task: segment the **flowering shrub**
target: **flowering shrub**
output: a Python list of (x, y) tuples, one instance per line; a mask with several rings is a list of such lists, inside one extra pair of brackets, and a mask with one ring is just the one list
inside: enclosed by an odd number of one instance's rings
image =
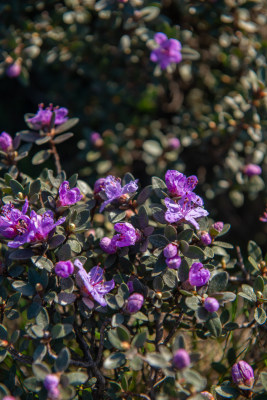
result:
[[(2, 132), (0, 136), (0, 244), (0, 399), (9, 400), (88, 400), (163, 400), (240, 399), (267, 400), (267, 362), (266, 351), (267, 255), (262, 250), (266, 244), (267, 212), (264, 208), (266, 165), (266, 145), (264, 141), (267, 103), (265, 75), (266, 53), (266, 7), (263, 1), (210, 0), (193, 2), (126, 0), (58, 0), (45, 2), (2, 2), (0, 9), (2, 25), (0, 72), (3, 93)], [(37, 113), (25, 113), (26, 130), (19, 116), (31, 109)]]

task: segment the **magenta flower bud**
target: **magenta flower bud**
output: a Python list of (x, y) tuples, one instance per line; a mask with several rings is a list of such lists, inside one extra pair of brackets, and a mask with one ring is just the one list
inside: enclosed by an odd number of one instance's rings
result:
[(55, 374), (48, 374), (45, 379), (43, 383), (46, 390), (49, 391), (50, 391), (55, 388), (59, 385), (59, 379), (57, 375)]
[(224, 225), (224, 223), (220, 221), (217, 222), (212, 225), (212, 226), (214, 229), (220, 233), (223, 229)]
[(101, 147), (102, 146), (104, 142), (101, 136), (98, 132), (93, 132), (91, 135), (90, 140), (93, 145), (97, 147)]
[(182, 58), (181, 50), (182, 48), (181, 44), (178, 40), (174, 39), (168, 39), (166, 35), (161, 32), (159, 32), (154, 35), (154, 39), (158, 46), (158, 47), (154, 49), (151, 53), (150, 58), (151, 61), (159, 64), (162, 70), (165, 70), (169, 64), (173, 63), (177, 63), (181, 62)]
[(177, 245), (176, 245), (172, 243), (169, 244), (164, 248), (163, 253), (166, 258), (172, 258), (176, 256), (178, 252)]
[(66, 278), (70, 276), (74, 271), (74, 267), (71, 261), (59, 261), (55, 266), (55, 271), (56, 275), (62, 277), (62, 278)]
[(209, 297), (205, 299), (204, 304), (205, 309), (209, 312), (216, 312), (219, 308), (219, 304), (217, 300), (217, 299), (210, 297)]
[(232, 378), (235, 384), (240, 385), (245, 385), (251, 387), (253, 387), (252, 386), (254, 382), (254, 372), (252, 368), (249, 364), (242, 360), (233, 365), (231, 373), (232, 373)]
[(133, 293), (134, 291), (133, 281), (131, 280), (130, 279), (127, 283), (128, 289), (129, 289), (129, 293)]
[(60, 396), (60, 392), (58, 388), (59, 387), (55, 387), (48, 391), (48, 395), (49, 399), (53, 400), (57, 400)]
[(138, 293), (133, 293), (128, 299), (126, 307), (126, 311), (132, 314), (137, 312), (142, 308), (144, 301), (144, 297), (142, 294)]
[(12, 149), (13, 145), (13, 141), (11, 136), (7, 133), (3, 131), (0, 135), (0, 149), (6, 152), (11, 149)]
[(100, 241), (100, 243), (99, 243), (101, 248), (105, 253), (112, 254), (116, 253), (117, 249), (116, 244), (115, 246), (114, 240), (107, 237), (103, 237)]
[(94, 187), (94, 193), (95, 195), (99, 193), (104, 189), (105, 179), (106, 178), (100, 178), (95, 182)]
[(15, 400), (17, 399), (13, 396), (11, 396), (7, 395), (9, 396), (4, 396), (2, 400)]
[(168, 141), (168, 146), (170, 150), (175, 150), (179, 148), (181, 144), (180, 145), (180, 141), (179, 139), (174, 137), (175, 138), (169, 138)]
[(173, 258), (167, 258), (166, 261), (167, 266), (171, 269), (178, 269), (180, 267), (181, 263), (181, 257), (177, 256)]
[(209, 233), (207, 232), (202, 232), (201, 236), (201, 240), (203, 244), (203, 245), (207, 246), (211, 244), (212, 240), (212, 239)]
[(184, 349), (180, 349), (176, 351), (172, 360), (173, 366), (178, 369), (182, 369), (188, 367), (190, 364), (190, 358), (188, 352)]
[(20, 64), (15, 62), (15, 63), (12, 64), (8, 66), (8, 67), (6, 71), (6, 75), (10, 78), (15, 78), (19, 76), (21, 72), (21, 66)]
[(261, 167), (255, 164), (248, 164), (243, 167), (243, 173), (249, 177), (256, 175), (260, 175), (262, 171)]
[(196, 262), (197, 263), (193, 263), (190, 269), (189, 274), (189, 281), (192, 286), (203, 286), (209, 281), (210, 277), (210, 271), (204, 267), (202, 263)]

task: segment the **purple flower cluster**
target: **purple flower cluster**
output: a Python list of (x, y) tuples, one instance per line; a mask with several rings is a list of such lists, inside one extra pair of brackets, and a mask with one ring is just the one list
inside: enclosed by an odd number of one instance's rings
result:
[(207, 297), (204, 302), (204, 307), (207, 311), (213, 313), (211, 312), (216, 312), (219, 308), (219, 304), (217, 300), (217, 299), (211, 297)]
[(102, 212), (106, 206), (116, 200), (123, 202), (127, 201), (130, 198), (132, 194), (136, 192), (138, 188), (137, 184), (138, 180), (132, 181), (122, 187), (120, 178), (117, 178), (111, 175), (110, 175), (105, 178), (98, 179), (95, 183), (94, 189), (94, 193), (104, 201), (100, 208), (100, 212)]
[(212, 239), (209, 233), (205, 231), (202, 231), (201, 234), (201, 241), (203, 244), (203, 245), (207, 246), (211, 244), (212, 240)]
[(240, 385), (245, 385), (249, 387), (252, 387), (254, 382), (254, 372), (252, 368), (249, 364), (242, 360), (233, 365), (232, 370), (232, 378), (235, 384)]
[(171, 197), (173, 197), (176, 199), (165, 198), (165, 203), (167, 210), (165, 214), (165, 218), (167, 222), (171, 223), (182, 222), (187, 222), (193, 225), (197, 229), (199, 229), (199, 226), (196, 220), (200, 218), (208, 215), (208, 213), (203, 207), (203, 200), (197, 195), (193, 191), (196, 186), (198, 182), (197, 177), (193, 176), (187, 177), (181, 173), (175, 170), (168, 170), (165, 176), (166, 185)]
[(44, 241), (47, 239), (49, 234), (59, 225), (65, 221), (65, 217), (60, 218), (57, 222), (55, 222), (53, 213), (49, 210), (41, 215), (32, 210), (29, 216), (25, 215), (28, 209), (28, 201), (27, 199), (21, 211), (15, 208), (11, 203), (2, 207), (0, 218), (0, 234), (7, 239), (13, 239), (13, 241), (8, 242), (8, 246), (12, 248), (16, 248), (26, 243), (34, 243)]
[(203, 286), (209, 281), (210, 277), (210, 272), (208, 269), (204, 268), (203, 264), (199, 262), (195, 262), (197, 263), (193, 263), (189, 271), (189, 281), (190, 285), (198, 287)]
[(6, 132), (2, 132), (0, 135), (0, 149), (5, 152), (7, 152), (13, 148), (13, 140), (11, 136)]
[(172, 360), (172, 363), (174, 367), (180, 370), (181, 369), (183, 369), (189, 366), (190, 364), (190, 357), (188, 353), (185, 349), (180, 349), (176, 351)]
[(170, 269), (178, 269), (180, 266), (181, 262), (181, 258), (178, 254), (178, 248), (176, 244), (172, 243), (170, 243), (164, 248), (163, 253), (166, 259), (166, 263)]
[(159, 32), (154, 35), (154, 39), (158, 46), (156, 49), (152, 50), (150, 57), (151, 62), (159, 63), (162, 70), (165, 70), (172, 62), (177, 64), (181, 62), (182, 58), (181, 50), (182, 48), (181, 44), (178, 40), (174, 39), (168, 39), (164, 33)]
[(256, 175), (260, 175), (262, 171), (261, 167), (256, 164), (251, 164), (253, 163), (249, 164), (248, 164), (243, 167), (243, 173), (249, 177), (255, 176)]
[(14, 78), (18, 77), (21, 73), (21, 67), (20, 62), (14, 62), (7, 67), (6, 71), (6, 75), (10, 78)]
[(48, 393), (48, 397), (53, 400), (55, 400), (59, 398), (60, 394), (60, 392), (58, 388), (59, 382), (59, 377), (55, 374), (48, 374), (43, 382), (44, 386)]
[(80, 289), (83, 296), (83, 301), (86, 306), (90, 309), (94, 309), (94, 304), (93, 299), (97, 302), (102, 306), (106, 306), (107, 304), (104, 296), (114, 288), (115, 284), (113, 279), (104, 283), (103, 278), (103, 269), (98, 266), (92, 268), (88, 274), (81, 263), (77, 258), (74, 263), (78, 270), (75, 277), (77, 285)]
[(77, 187), (70, 189), (68, 181), (64, 181), (60, 186), (59, 191), (59, 199), (57, 203), (58, 208), (59, 207), (63, 207), (72, 205), (81, 200), (83, 196), (82, 196), (78, 187)]
[(117, 248), (126, 247), (134, 245), (138, 241), (140, 240), (141, 235), (139, 231), (133, 227), (133, 225), (129, 223), (125, 223), (115, 223), (114, 228), (117, 233), (111, 239), (107, 237), (102, 238), (100, 242), (100, 246), (103, 251), (109, 254), (114, 254), (117, 250)]
[(52, 117), (53, 113), (55, 113), (55, 125), (60, 125), (64, 123), (68, 120), (67, 113), (68, 115), (68, 111), (67, 109), (63, 107), (59, 108), (60, 107), (53, 107), (52, 103), (50, 106), (45, 109), (43, 104), (39, 104), (39, 109), (35, 116), (32, 116), (34, 117), (28, 119), (28, 122), (32, 124), (33, 129), (38, 130), (46, 128), (48, 128), (50, 124)]

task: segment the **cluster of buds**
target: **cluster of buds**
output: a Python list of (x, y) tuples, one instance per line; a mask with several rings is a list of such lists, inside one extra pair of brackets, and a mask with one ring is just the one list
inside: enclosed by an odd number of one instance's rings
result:
[(43, 384), (48, 393), (48, 398), (52, 399), (50, 400), (55, 400), (59, 398), (60, 396), (60, 392), (58, 388), (59, 384), (59, 377), (55, 374), (48, 374), (45, 379)]
[(181, 348), (182, 349), (177, 350), (174, 355), (172, 361), (172, 363), (173, 367), (180, 370), (186, 368), (190, 365), (190, 357), (187, 351), (186, 350)]
[(181, 263), (181, 258), (178, 254), (178, 248), (176, 244), (172, 243), (170, 243), (164, 248), (163, 253), (166, 259), (166, 263), (170, 269), (177, 269), (180, 267)]

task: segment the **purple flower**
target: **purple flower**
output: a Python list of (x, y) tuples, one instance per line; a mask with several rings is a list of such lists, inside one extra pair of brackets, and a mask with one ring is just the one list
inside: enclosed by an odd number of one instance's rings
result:
[(55, 400), (59, 399), (60, 395), (60, 392), (58, 388), (56, 387), (54, 388), (52, 388), (49, 392), (48, 390), (48, 395), (49, 399), (54, 400)]
[(77, 284), (81, 291), (83, 295), (83, 301), (87, 306), (87, 307), (91, 309), (95, 306), (93, 300), (97, 301), (101, 306), (106, 306), (107, 302), (105, 301), (104, 296), (114, 288), (115, 284), (114, 280), (106, 282), (103, 281), (103, 269), (98, 266), (92, 268), (88, 274), (82, 264), (77, 258), (73, 264), (78, 268), (75, 279)]
[(243, 167), (243, 173), (249, 177), (256, 175), (260, 175), (262, 171), (260, 166), (259, 166), (255, 164), (248, 164)]
[(28, 207), (28, 200), (26, 199), (23, 207), (21, 211), (15, 208), (12, 203), (7, 204), (2, 207), (0, 217), (0, 234), (4, 237), (8, 239), (12, 239), (19, 235), (23, 234), (27, 231), (30, 219), (26, 214)]
[(204, 267), (202, 263), (196, 262), (197, 263), (193, 263), (189, 271), (189, 281), (192, 286), (203, 286), (209, 281), (210, 277), (210, 271)]
[(176, 150), (180, 147), (181, 143), (180, 145), (180, 140), (178, 138), (172, 137), (174, 138), (169, 138), (168, 141), (168, 146), (170, 150)]
[(68, 120), (67, 113), (68, 115), (68, 111), (66, 108), (60, 107), (62, 108), (54, 107), (51, 105), (45, 109), (43, 104), (41, 104), (38, 111), (34, 117), (28, 119), (28, 123), (29, 121), (33, 127), (33, 129), (37, 130), (47, 128), (49, 127), (53, 113), (54, 111), (55, 115), (55, 125), (60, 125), (64, 123)]
[(267, 222), (267, 207), (263, 214), (264, 215), (260, 217), (259, 220), (262, 222)]
[(105, 179), (106, 178), (100, 178), (95, 182), (94, 187), (94, 193), (95, 195), (99, 193), (104, 189)]
[(9, 78), (14, 78), (18, 77), (21, 73), (21, 67), (20, 63), (16, 62), (7, 67), (6, 74)]
[(97, 186), (104, 186), (98, 192), (104, 201), (100, 208), (101, 213), (107, 205), (111, 203), (116, 199), (123, 200), (128, 200), (132, 194), (136, 192), (138, 188), (137, 184), (138, 180), (132, 181), (127, 184), (123, 187), (121, 186), (121, 182), (120, 178), (117, 178), (111, 175), (109, 175), (102, 181)]
[(177, 256), (173, 258), (167, 258), (166, 261), (167, 266), (171, 269), (178, 269), (180, 267), (181, 263), (181, 257), (179, 256)]
[(13, 140), (11, 136), (7, 133), (3, 131), (0, 135), (0, 149), (5, 152), (12, 149), (13, 147)]
[(116, 245), (113, 238), (111, 239), (107, 237), (103, 237), (100, 241), (100, 246), (103, 251), (109, 254), (113, 254), (116, 253), (117, 249)]
[(144, 302), (144, 297), (142, 294), (138, 293), (134, 293), (130, 295), (127, 301), (126, 307), (126, 311), (130, 313), (135, 313), (139, 311), (142, 307)]
[(219, 304), (217, 300), (217, 299), (211, 297), (207, 297), (204, 302), (204, 308), (209, 312), (216, 312), (219, 308)]
[(102, 146), (104, 142), (101, 136), (98, 132), (92, 132), (90, 138), (91, 143), (96, 147), (100, 147)]
[(53, 231), (57, 226), (65, 222), (65, 217), (60, 218), (56, 223), (54, 220), (54, 216), (51, 210), (46, 211), (43, 215), (36, 214), (36, 212), (32, 210), (30, 216), (30, 220), (28, 224), (25, 232), (16, 236), (12, 242), (8, 242), (8, 246), (12, 248), (16, 248), (26, 243), (33, 243), (45, 241), (48, 237), (49, 233)]
[(172, 360), (173, 366), (178, 369), (182, 369), (188, 367), (190, 364), (190, 358), (188, 352), (184, 349), (180, 349), (176, 351)]
[(174, 39), (168, 39), (164, 33), (159, 32), (154, 35), (154, 40), (159, 46), (151, 52), (150, 59), (152, 62), (159, 63), (162, 70), (165, 70), (169, 64), (174, 63), (178, 63), (182, 61), (181, 48), (182, 48), (181, 44), (178, 40)]
[(81, 200), (83, 196), (82, 196), (78, 187), (73, 187), (75, 188), (70, 189), (68, 181), (64, 181), (60, 186), (59, 191), (59, 197), (58, 206), (69, 206), (74, 204)]
[(245, 385), (251, 387), (253, 387), (252, 386), (254, 382), (254, 372), (252, 368), (249, 364), (242, 360), (233, 365), (231, 373), (232, 373), (232, 378), (235, 384), (240, 385)]
[(178, 250), (177, 245), (176, 245), (172, 243), (169, 244), (164, 248), (163, 253), (165, 258), (172, 258), (176, 256), (178, 252)]
[(125, 247), (133, 245), (138, 241), (139, 237), (138, 233), (134, 227), (129, 223), (116, 223), (114, 226), (115, 231), (119, 233), (114, 236), (112, 240), (116, 247)]
[(211, 244), (212, 240), (212, 239), (210, 235), (208, 232), (203, 231), (201, 234), (201, 240), (203, 244), (203, 245), (207, 246)]
[(214, 229), (220, 233), (223, 229), (224, 225), (224, 223), (220, 221), (217, 222), (212, 225), (212, 226)]
[(7, 395), (9, 396), (5, 396), (1, 399), (4, 400), (15, 400), (17, 399), (13, 396), (11, 396)]
[(59, 377), (55, 374), (48, 374), (45, 379), (43, 384), (44, 384), (45, 389), (49, 391), (54, 388), (56, 388), (59, 384)]
[(185, 175), (175, 170), (168, 170), (165, 175), (165, 180), (168, 190), (172, 196), (178, 197), (182, 197), (188, 195), (188, 193), (192, 192), (196, 186), (198, 182), (198, 180), (196, 176), (191, 176), (187, 178)]
[(132, 281), (131, 279), (127, 282), (128, 290), (129, 288), (129, 293), (133, 293), (134, 291), (133, 279)]
[(165, 214), (165, 218), (167, 222), (171, 223), (180, 222), (178, 223), (187, 222), (193, 225), (197, 229), (199, 229), (199, 225), (196, 220), (200, 218), (208, 215), (208, 212), (203, 208), (195, 205), (187, 201), (182, 199), (176, 202), (169, 198), (165, 198), (165, 203), (167, 210)]
[(55, 264), (55, 274), (63, 278), (66, 278), (74, 272), (74, 267), (71, 261), (69, 260), (67, 261), (60, 261)]

